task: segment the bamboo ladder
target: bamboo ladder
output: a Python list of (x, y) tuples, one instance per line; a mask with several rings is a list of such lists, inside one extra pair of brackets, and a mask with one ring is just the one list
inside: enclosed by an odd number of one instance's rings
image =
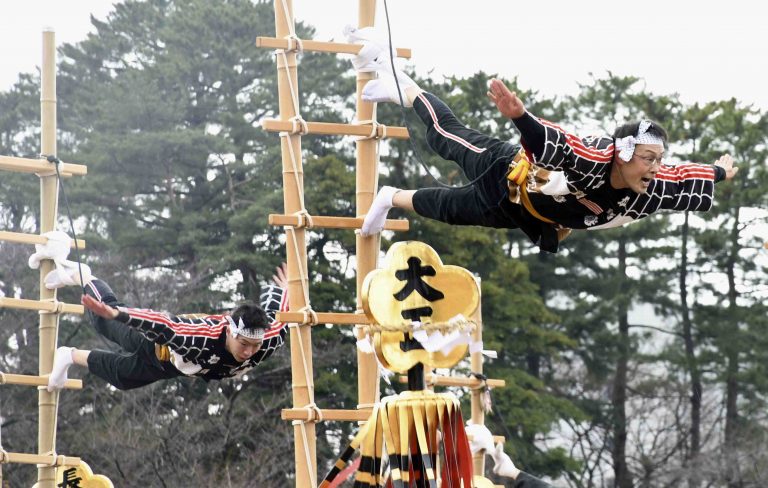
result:
[[(408, 133), (405, 127), (387, 127), (375, 121), (375, 104), (361, 100), (363, 85), (376, 77), (375, 73), (357, 73), (357, 124), (326, 123), (302, 120), (298, 97), (297, 52), (306, 51), (356, 55), (363, 45), (298, 39), (296, 35), (292, 0), (274, 0), (276, 37), (256, 37), (256, 47), (275, 49), (278, 81), (279, 119), (262, 120), (262, 129), (280, 134), (284, 188), (284, 215), (269, 215), (269, 224), (286, 227), (286, 250), (288, 270), (288, 294), (291, 311), (278, 313), (278, 320), (289, 323), (292, 376), (292, 393), (293, 407), (282, 411), (282, 418), (293, 422), (297, 488), (313, 488), (317, 486), (317, 473), (315, 423), (324, 420), (365, 422), (369, 417), (373, 406), (379, 399), (379, 378), (378, 365), (374, 356), (357, 351), (358, 367), (358, 405), (356, 410), (322, 409), (314, 403), (311, 327), (318, 324), (365, 325), (371, 322), (362, 311), (361, 288), (365, 276), (377, 267), (379, 236), (356, 237), (357, 281), (356, 313), (325, 313), (312, 311), (309, 298), (305, 230), (309, 228), (361, 229), (363, 217), (350, 218), (310, 215), (305, 208), (301, 142), (302, 135), (336, 135), (357, 136), (356, 147), (356, 207), (358, 216), (363, 216), (368, 211), (378, 188), (378, 141), (383, 138), (408, 139)], [(482, 386), (504, 386), (503, 380), (489, 380), (485, 383), (478, 379), (426, 375), (431, 385), (472, 387), (472, 421), (483, 424), (484, 418), (480, 398)], [(358, 22), (360, 28), (374, 25), (376, 0), (358, 0), (359, 7)], [(385, 230), (408, 231), (408, 220), (386, 220)], [(471, 354), (471, 370), (482, 374), (482, 352)], [(482, 454), (475, 457), (475, 473), (482, 473), (484, 466)], [(397, 57), (410, 58), (410, 49), (397, 48)], [(478, 326), (473, 339), (482, 340), (482, 330)], [(355, 334), (359, 340), (363, 334), (356, 326)]]
[[(0, 463), (38, 464), (38, 481), (36, 486), (40, 488), (55, 488), (55, 466), (79, 466), (80, 458), (56, 455), (56, 423), (58, 400), (58, 392), (49, 393), (46, 389), (56, 347), (59, 317), (61, 313), (84, 313), (81, 305), (57, 302), (55, 290), (47, 290), (44, 285), (44, 276), (53, 269), (53, 261), (44, 259), (40, 265), (39, 300), (0, 298), (0, 307), (30, 310), (37, 310), (39, 314), (39, 372), (38, 376), (0, 373), (0, 384), (9, 385), (35, 386), (39, 389), (38, 410), (38, 454), (12, 453), (0, 450)], [(55, 32), (46, 29), (43, 33), (43, 45), (41, 79), (41, 155), (56, 155), (56, 75)], [(40, 179), (40, 235), (55, 229), (58, 203), (58, 183), (55, 167), (45, 159), (34, 159), (0, 156), (0, 170), (23, 173), (36, 174)], [(0, 231), (0, 241), (28, 244), (45, 244), (48, 238), (38, 235)], [(86, 174), (87, 168), (83, 165), (60, 163), (59, 170), (62, 177), (81, 176)], [(69, 389), (82, 389), (82, 380), (68, 380), (64, 387)], [(85, 242), (78, 241), (78, 246), (83, 249)]]

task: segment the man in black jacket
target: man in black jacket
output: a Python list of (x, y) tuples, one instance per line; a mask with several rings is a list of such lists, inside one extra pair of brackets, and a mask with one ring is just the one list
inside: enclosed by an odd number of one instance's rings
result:
[(455, 162), (473, 182), (465, 187), (406, 190), (385, 186), (377, 194), (363, 223), (361, 235), (371, 235), (381, 231), (388, 211), (394, 207), (408, 209), (422, 216), (454, 225), (475, 225), (496, 228), (520, 228), (542, 251), (557, 252), (559, 241), (573, 229), (600, 229), (621, 226), (661, 210), (680, 211), (707, 211), (712, 207), (715, 183), (733, 178), (737, 171), (730, 155), (724, 155), (713, 164), (666, 164), (667, 134), (659, 124), (646, 120), (621, 125), (612, 135), (579, 137), (553, 123), (528, 113), (522, 101), (499, 80), (492, 80), (487, 94), (503, 115), (512, 120), (521, 135), (521, 145), (488, 136), (463, 125), (443, 101), (422, 89), (404, 73), (383, 62), (376, 79), (368, 82), (363, 89), (362, 99), (373, 102), (394, 102), (412, 108), (425, 124), (428, 144), (441, 157)]
[(154, 311), (127, 307), (120, 303), (108, 285), (100, 279), (92, 279), (86, 284), (82, 302), (89, 311), (96, 330), (105, 337), (120, 346), (127, 354), (95, 350), (91, 351), (69, 347), (58, 347), (49, 379), (48, 391), (62, 388), (67, 378), (68, 368), (73, 364), (86, 367), (93, 373), (122, 391), (143, 386), (159, 380), (183, 376), (197, 376), (207, 381), (239, 376), (268, 358), (285, 343), (287, 325), (275, 320), (276, 312), (288, 310), (285, 270), (282, 266), (273, 277), (274, 285), (268, 285), (260, 296), (261, 305), (246, 303), (225, 314), (182, 317)]

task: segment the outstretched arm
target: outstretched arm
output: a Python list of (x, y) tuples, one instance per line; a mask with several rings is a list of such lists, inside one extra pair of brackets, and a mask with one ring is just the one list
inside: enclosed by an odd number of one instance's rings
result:
[(284, 262), (276, 271), (272, 278), (273, 284), (269, 284), (260, 295), (260, 304), (262, 308), (266, 313), (270, 321), (270, 323), (265, 333), (264, 340), (262, 347), (251, 360), (255, 364), (256, 364), (268, 358), (278, 349), (284, 345), (288, 329), (287, 324), (277, 320), (276, 315), (278, 311), (287, 311), (289, 307), (287, 293), (287, 288), (288, 284), (286, 266)]
[(81, 302), (85, 308), (89, 310), (98, 316), (107, 319), (116, 319), (119, 313), (117, 309), (100, 301), (97, 300), (89, 295), (83, 295), (81, 298)]
[(504, 116), (511, 119), (521, 134), (521, 143), (533, 156), (537, 164), (551, 171), (556, 171), (569, 168), (581, 172), (594, 170), (595, 165), (609, 164), (613, 156), (613, 140), (609, 138), (591, 138), (588, 143), (577, 136), (566, 131), (557, 125), (531, 115), (515, 92), (511, 91), (504, 83), (497, 79), (492, 79), (489, 85), (488, 96)]
[(525, 113), (525, 109), (524, 105), (515, 92), (513, 92), (502, 82), (495, 78), (491, 80), (487, 94), (497, 107), (500, 112), (506, 117), (513, 120), (522, 117)]
[(533, 153), (534, 157), (539, 158), (543, 155), (546, 136), (546, 130), (536, 119), (526, 112), (524, 104), (517, 95), (517, 93), (510, 90), (503, 82), (495, 78), (491, 80), (487, 94), (494, 103), (502, 115), (512, 120), (515, 125), (521, 133), (522, 140), (527, 149)]
[(725, 173), (724, 180), (729, 180), (734, 178), (738, 171), (738, 167), (735, 167), (733, 158), (729, 154), (725, 154), (718, 159), (714, 164), (714, 165), (719, 167), (723, 169)]
[(143, 310), (124, 307), (114, 308), (87, 295), (81, 298), (82, 304), (96, 315), (103, 318), (120, 321), (137, 330), (149, 340), (161, 345), (168, 345), (171, 349), (180, 354), (187, 360), (195, 359), (206, 346), (207, 342), (221, 331), (221, 317), (213, 316), (208, 316), (201, 318), (182, 318), (150, 310)]

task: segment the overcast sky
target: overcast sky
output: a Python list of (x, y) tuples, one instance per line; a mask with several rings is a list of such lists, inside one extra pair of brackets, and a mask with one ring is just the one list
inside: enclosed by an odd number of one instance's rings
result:
[[(735, 0), (717, 3), (703, 3), (690, 0), (646, 0), (642, 2), (620, 2), (605, 0), (556, 1), (472, 0), (388, 0), (395, 46), (413, 48), (412, 62), (419, 73), (471, 75), (480, 69), (507, 77), (518, 76), (522, 87), (536, 89), (547, 95), (563, 95), (576, 92), (578, 82), (588, 82), (590, 72), (603, 76), (608, 70), (620, 75), (635, 75), (645, 79), (649, 90), (657, 94), (679, 93), (685, 102), (718, 100), (732, 97), (768, 110), (768, 4), (753, 0)], [(103, 20), (112, 8), (112, 0), (11, 0), (3, 3), (0, 19), (0, 90), (8, 90), (20, 72), (33, 71), (40, 62), (41, 30), (47, 25), (57, 32), (57, 44), (82, 40), (91, 29), (89, 15)], [(357, 22), (357, 0), (294, 0), (296, 18), (317, 26), (317, 40), (340, 39), (343, 25)], [(378, 26), (385, 27), (383, 0), (379, 0)]]

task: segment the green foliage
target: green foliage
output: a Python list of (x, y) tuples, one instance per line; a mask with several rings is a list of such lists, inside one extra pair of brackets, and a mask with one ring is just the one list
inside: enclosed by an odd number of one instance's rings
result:
[[(278, 135), (260, 130), (259, 121), (278, 113), (274, 59), (270, 52), (255, 48), (254, 37), (274, 35), (272, 2), (238, 0), (126, 0), (102, 21), (93, 19), (94, 33), (81, 43), (61, 46), (58, 85), (60, 158), (88, 165), (88, 176), (65, 181), (79, 230), (87, 241), (86, 260), (128, 304), (183, 312), (216, 311), (254, 297), (284, 257), (284, 229), (267, 225), (268, 214), (282, 212), (282, 162)], [(486, 418), (495, 433), (507, 436), (506, 451), (526, 470), (566, 481), (572, 486), (603, 486), (618, 461), (628, 461), (631, 477), (652, 486), (676, 486), (688, 465), (687, 403), (691, 365), (681, 345), (679, 275), (681, 224), (660, 215), (621, 229), (573, 233), (558, 255), (540, 254), (520, 232), (444, 225), (408, 214), (412, 230), (383, 240), (384, 249), (394, 240), (421, 240), (433, 246), (445, 262), (470, 269), (482, 280), (484, 347), (500, 354), (484, 366), (487, 376), (506, 380), (507, 387), (493, 391), (495, 413)], [(639, 78), (608, 75), (583, 86), (577, 96), (553, 100), (507, 79), (532, 113), (569, 127), (596, 126), (608, 133), (627, 120), (650, 116), (668, 128), (673, 159), (712, 162), (724, 152), (733, 154), (741, 169), (737, 180), (718, 184), (715, 211), (691, 216), (690, 285), (696, 363), (702, 368), (710, 401), (734, 398), (733, 418), (708, 417), (715, 433), (733, 428), (758, 450), (765, 440), (748, 434), (765, 427), (766, 368), (765, 267), (756, 230), (765, 222), (767, 115), (733, 100), (685, 107), (675, 95), (650, 95)], [(292, 425), (280, 420), (280, 410), (291, 405), (288, 347), (242, 380), (211, 383), (182, 378), (122, 394), (89, 375), (82, 393), (62, 392), (58, 450), (79, 454), (121, 486), (245, 486), (284, 487), (293, 468)], [(355, 216), (354, 145), (337, 137), (303, 137), (302, 142), (306, 206), (313, 215)], [(355, 311), (354, 236), (350, 231), (307, 231), (312, 304), (316, 311)], [(356, 344), (349, 329), (316, 326), (312, 332), (316, 403), (325, 408), (356, 408)], [(346, 63), (328, 54), (300, 54), (300, 103), (306, 120), (347, 122), (356, 83)], [(469, 77), (416, 81), (446, 101), (465, 124), (505, 140), (517, 140), (517, 132), (484, 95), (490, 74), (479, 72)], [(13, 89), (0, 94), (0, 155), (34, 156), (38, 150), (38, 79), (22, 74)], [(0, 370), (32, 374), (37, 369), (36, 316), (1, 309)], [(0, 229), (36, 232), (38, 183), (24, 174), (0, 177)], [(36, 395), (28, 391), (1, 398), (5, 449), (33, 453)], [(388, 140), (382, 144), (382, 183), (409, 189), (435, 185), (418, 163), (410, 142)], [(0, 286), (7, 295), (34, 295), (37, 276), (26, 268), (27, 248), (3, 244), (0, 260)], [(422, 125), (408, 112), (416, 150), (438, 180), (454, 185), (467, 181), (453, 163), (441, 160), (426, 147)], [(330, 422), (317, 424), (319, 471), (324, 472), (356, 425)], [(84, 320), (62, 320), (60, 344), (111, 348)], [(384, 103), (377, 108), (380, 122), (401, 125), (401, 109)], [(648, 303), (665, 324), (651, 327), (633, 310)], [(4, 471), (13, 485), (32, 485), (33, 471)], [(719, 451), (717, 434), (702, 448), (702, 455)], [(60, 300), (77, 301), (75, 290), (61, 290)], [(638, 423), (657, 407), (655, 425)], [(312, 38), (312, 27), (300, 25), (299, 37)], [(664, 430), (666, 413), (675, 417), (675, 427)], [(655, 436), (650, 445), (641, 425)]]

